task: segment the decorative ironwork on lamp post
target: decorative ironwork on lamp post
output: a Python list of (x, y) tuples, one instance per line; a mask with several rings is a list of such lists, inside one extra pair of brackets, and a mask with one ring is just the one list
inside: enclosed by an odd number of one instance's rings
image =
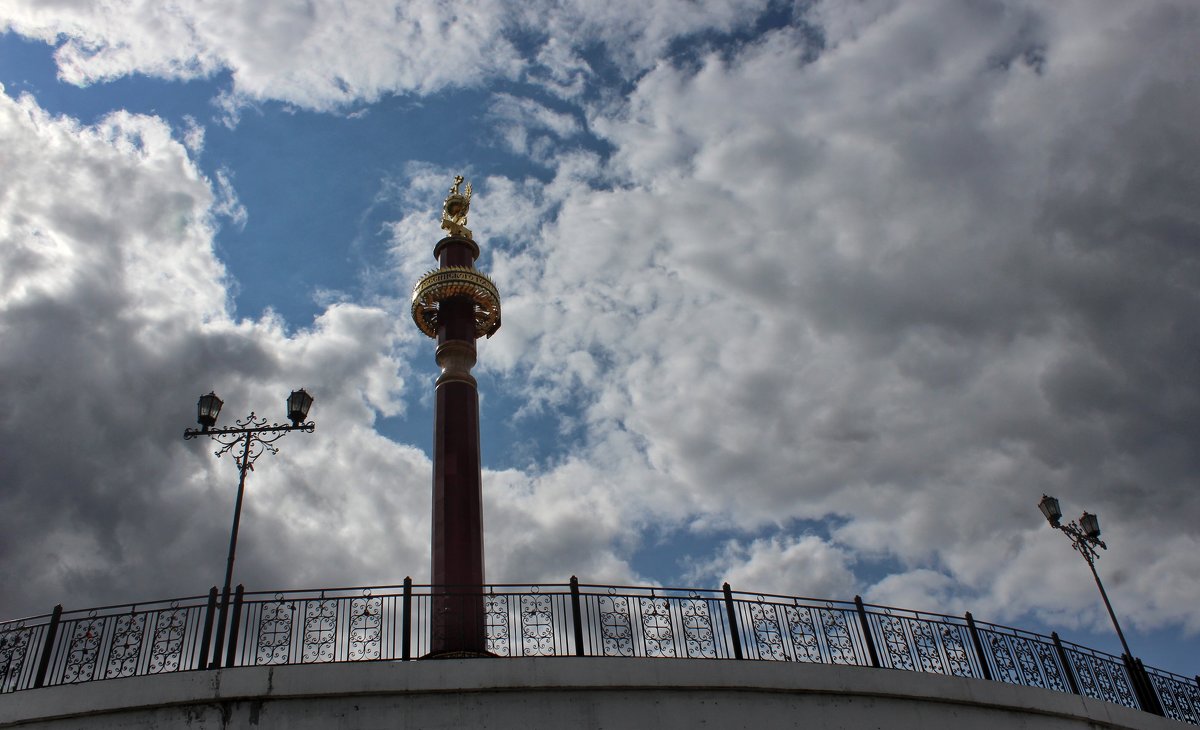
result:
[(197, 404), (197, 421), (200, 425), (199, 429), (185, 429), (184, 440), (207, 436), (222, 445), (214, 452), (217, 457), (230, 453), (239, 466), (239, 480), (232, 525), (216, 636), (214, 658), (209, 668), (221, 667), (221, 656), (227, 621), (233, 571), (247, 471), (253, 470), (253, 463), (264, 453), (277, 454), (279, 449), (273, 444), (291, 431), (314, 432), (315, 423), (306, 419), (313, 400), (312, 396), (303, 389), (292, 391), (287, 400), (287, 416), (292, 425), (285, 425), (258, 418), (253, 411), (246, 418), (236, 421), (234, 427), (214, 428), (223, 403), (213, 392), (200, 397)]

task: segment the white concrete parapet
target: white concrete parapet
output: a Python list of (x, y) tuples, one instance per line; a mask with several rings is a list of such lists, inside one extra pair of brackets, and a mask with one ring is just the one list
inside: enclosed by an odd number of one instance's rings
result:
[(658, 730), (709, 728), (886, 728), (890, 730), (989, 728), (1036, 730), (1099, 728), (1176, 729), (1183, 725), (1143, 712), (1080, 696), (995, 682), (895, 670), (789, 663), (707, 660), (561, 657), (374, 662), (224, 669), (90, 682), (0, 695), (0, 727), (121, 729), (178, 728), (213, 730), (232, 728), (319, 730), (362, 728), (651, 728)]

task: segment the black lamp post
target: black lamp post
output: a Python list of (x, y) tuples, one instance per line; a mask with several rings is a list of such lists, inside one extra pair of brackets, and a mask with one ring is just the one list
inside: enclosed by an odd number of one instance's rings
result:
[(1077, 524), (1075, 520), (1066, 525), (1061, 524), (1062, 513), (1057, 499), (1044, 494), (1038, 506), (1052, 527), (1060, 530), (1070, 538), (1073, 548), (1083, 556), (1091, 570), (1126, 656), (1133, 657), (1106, 592), (1095, 568), (1095, 561), (1100, 556), (1096, 548), (1107, 549), (1105, 543), (1099, 539), (1100, 529), (1097, 515), (1084, 511)]
[(305, 420), (314, 398), (303, 389), (292, 391), (287, 400), (287, 417), (292, 422), (290, 426), (258, 419), (252, 411), (247, 418), (236, 421), (234, 426), (218, 429), (214, 428), (223, 403), (213, 392), (200, 397), (197, 404), (197, 420), (201, 429), (185, 429), (184, 440), (208, 436), (222, 445), (215, 453), (218, 457), (231, 452), (239, 467), (239, 483), (236, 499), (216, 637), (216, 650), (210, 668), (221, 667), (221, 652), (225, 635), (234, 562), (247, 472), (258, 457), (264, 453), (278, 454), (278, 448), (272, 444), (288, 432), (297, 430), (312, 433), (316, 427), (314, 422)]

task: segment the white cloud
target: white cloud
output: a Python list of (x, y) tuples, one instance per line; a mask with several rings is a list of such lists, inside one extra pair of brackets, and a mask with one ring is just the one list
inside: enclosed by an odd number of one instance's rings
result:
[(814, 535), (806, 535), (795, 538), (776, 537), (749, 542), (727, 541), (717, 555), (691, 567), (689, 579), (695, 582), (704, 581), (715, 575), (719, 582), (728, 582), (734, 590), (757, 593), (771, 593), (796, 596), (845, 599), (855, 594), (858, 585), (851, 569), (854, 559), (848, 552)]
[(217, 186), (217, 197), (213, 207), (214, 214), (226, 218), (236, 227), (243, 229), (248, 219), (248, 213), (244, 205), (242, 205), (232, 184), (229, 171), (225, 169), (219, 169), (215, 174)]
[(182, 140), (194, 159), (203, 151), (205, 139), (205, 129), (195, 118), (190, 115), (185, 115), (184, 118), (185, 127), (182, 131)]
[(502, 93), (493, 96), (489, 112), (503, 122), (519, 125), (527, 130), (546, 130), (561, 138), (572, 136), (580, 131), (580, 126), (577, 120), (570, 114), (555, 111), (546, 106), (531, 99), (514, 97), (512, 94)]
[(762, 8), (745, 0), (597, 3), (585, 2), (506, 2), (499, 0), (451, 4), (431, 0), (340, 2), (334, 0), (249, 6), (232, 0), (218, 2), (129, 0), (104, 4), (47, 4), (31, 0), (16, 0), (0, 12), (0, 32), (11, 31), (58, 46), (55, 55), (61, 79), (82, 86), (140, 73), (170, 79), (195, 79), (230, 71), (234, 83), (218, 101), (227, 123), (234, 124), (242, 105), (273, 99), (312, 109), (329, 110), (359, 102), (373, 102), (390, 93), (425, 94), (456, 86), (473, 86), (493, 78), (518, 79), (530, 64), (508, 36), (550, 36), (540, 50), (533, 77), (569, 96), (586, 70), (578, 51), (598, 41), (607, 45), (630, 76), (651, 64), (675, 39), (710, 29), (725, 30), (750, 24)]
[(0, 28), (59, 45), (55, 54), (61, 79), (81, 86), (138, 73), (175, 79), (202, 78), (227, 69), (235, 76), (229, 99), (235, 108), (245, 102), (273, 99), (324, 110), (359, 101), (375, 101), (388, 92), (429, 92), (498, 75), (512, 77), (523, 63), (501, 33), (506, 24), (503, 4), (489, 1), (450, 5), (429, 0), (400, 3), (379, 1), (348, 3), (324, 1), (298, 4), (274, 3), (252, 7), (236, 2), (175, 2), (167, 4), (137, 0), (105, 5), (78, 4), (53, 6), (23, 0), (9, 5), (0, 20)]
[[(864, 598), (867, 602), (879, 605), (898, 607), (914, 607), (918, 610), (932, 611), (949, 615), (963, 615), (966, 611), (980, 608), (964, 599), (960, 585), (953, 577), (929, 569), (921, 568), (905, 572), (890, 574), (870, 588)], [(986, 617), (994, 620), (998, 618), (994, 612)], [(1059, 627), (1065, 624), (1056, 623)]]
[(496, 120), (497, 132), (513, 152), (523, 155), (529, 155), (537, 161), (545, 164), (553, 161), (551, 150), (559, 141), (579, 133), (581, 128), (575, 117), (570, 114), (555, 111), (533, 99), (519, 98), (507, 93), (494, 94), (488, 113)]

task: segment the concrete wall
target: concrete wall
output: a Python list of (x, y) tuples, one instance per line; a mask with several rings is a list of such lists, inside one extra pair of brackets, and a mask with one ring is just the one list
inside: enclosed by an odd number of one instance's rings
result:
[(1039, 730), (1097, 728), (1180, 728), (1186, 726), (1141, 712), (1077, 696), (998, 683), (882, 669), (742, 661), (599, 658), (481, 659), (382, 662), (232, 669), (102, 681), (0, 695), (0, 727), (121, 729), (186, 728), (193, 730), (244, 728), (307, 730), (442, 728), (688, 728), (886, 728), (890, 730), (993, 728)]

